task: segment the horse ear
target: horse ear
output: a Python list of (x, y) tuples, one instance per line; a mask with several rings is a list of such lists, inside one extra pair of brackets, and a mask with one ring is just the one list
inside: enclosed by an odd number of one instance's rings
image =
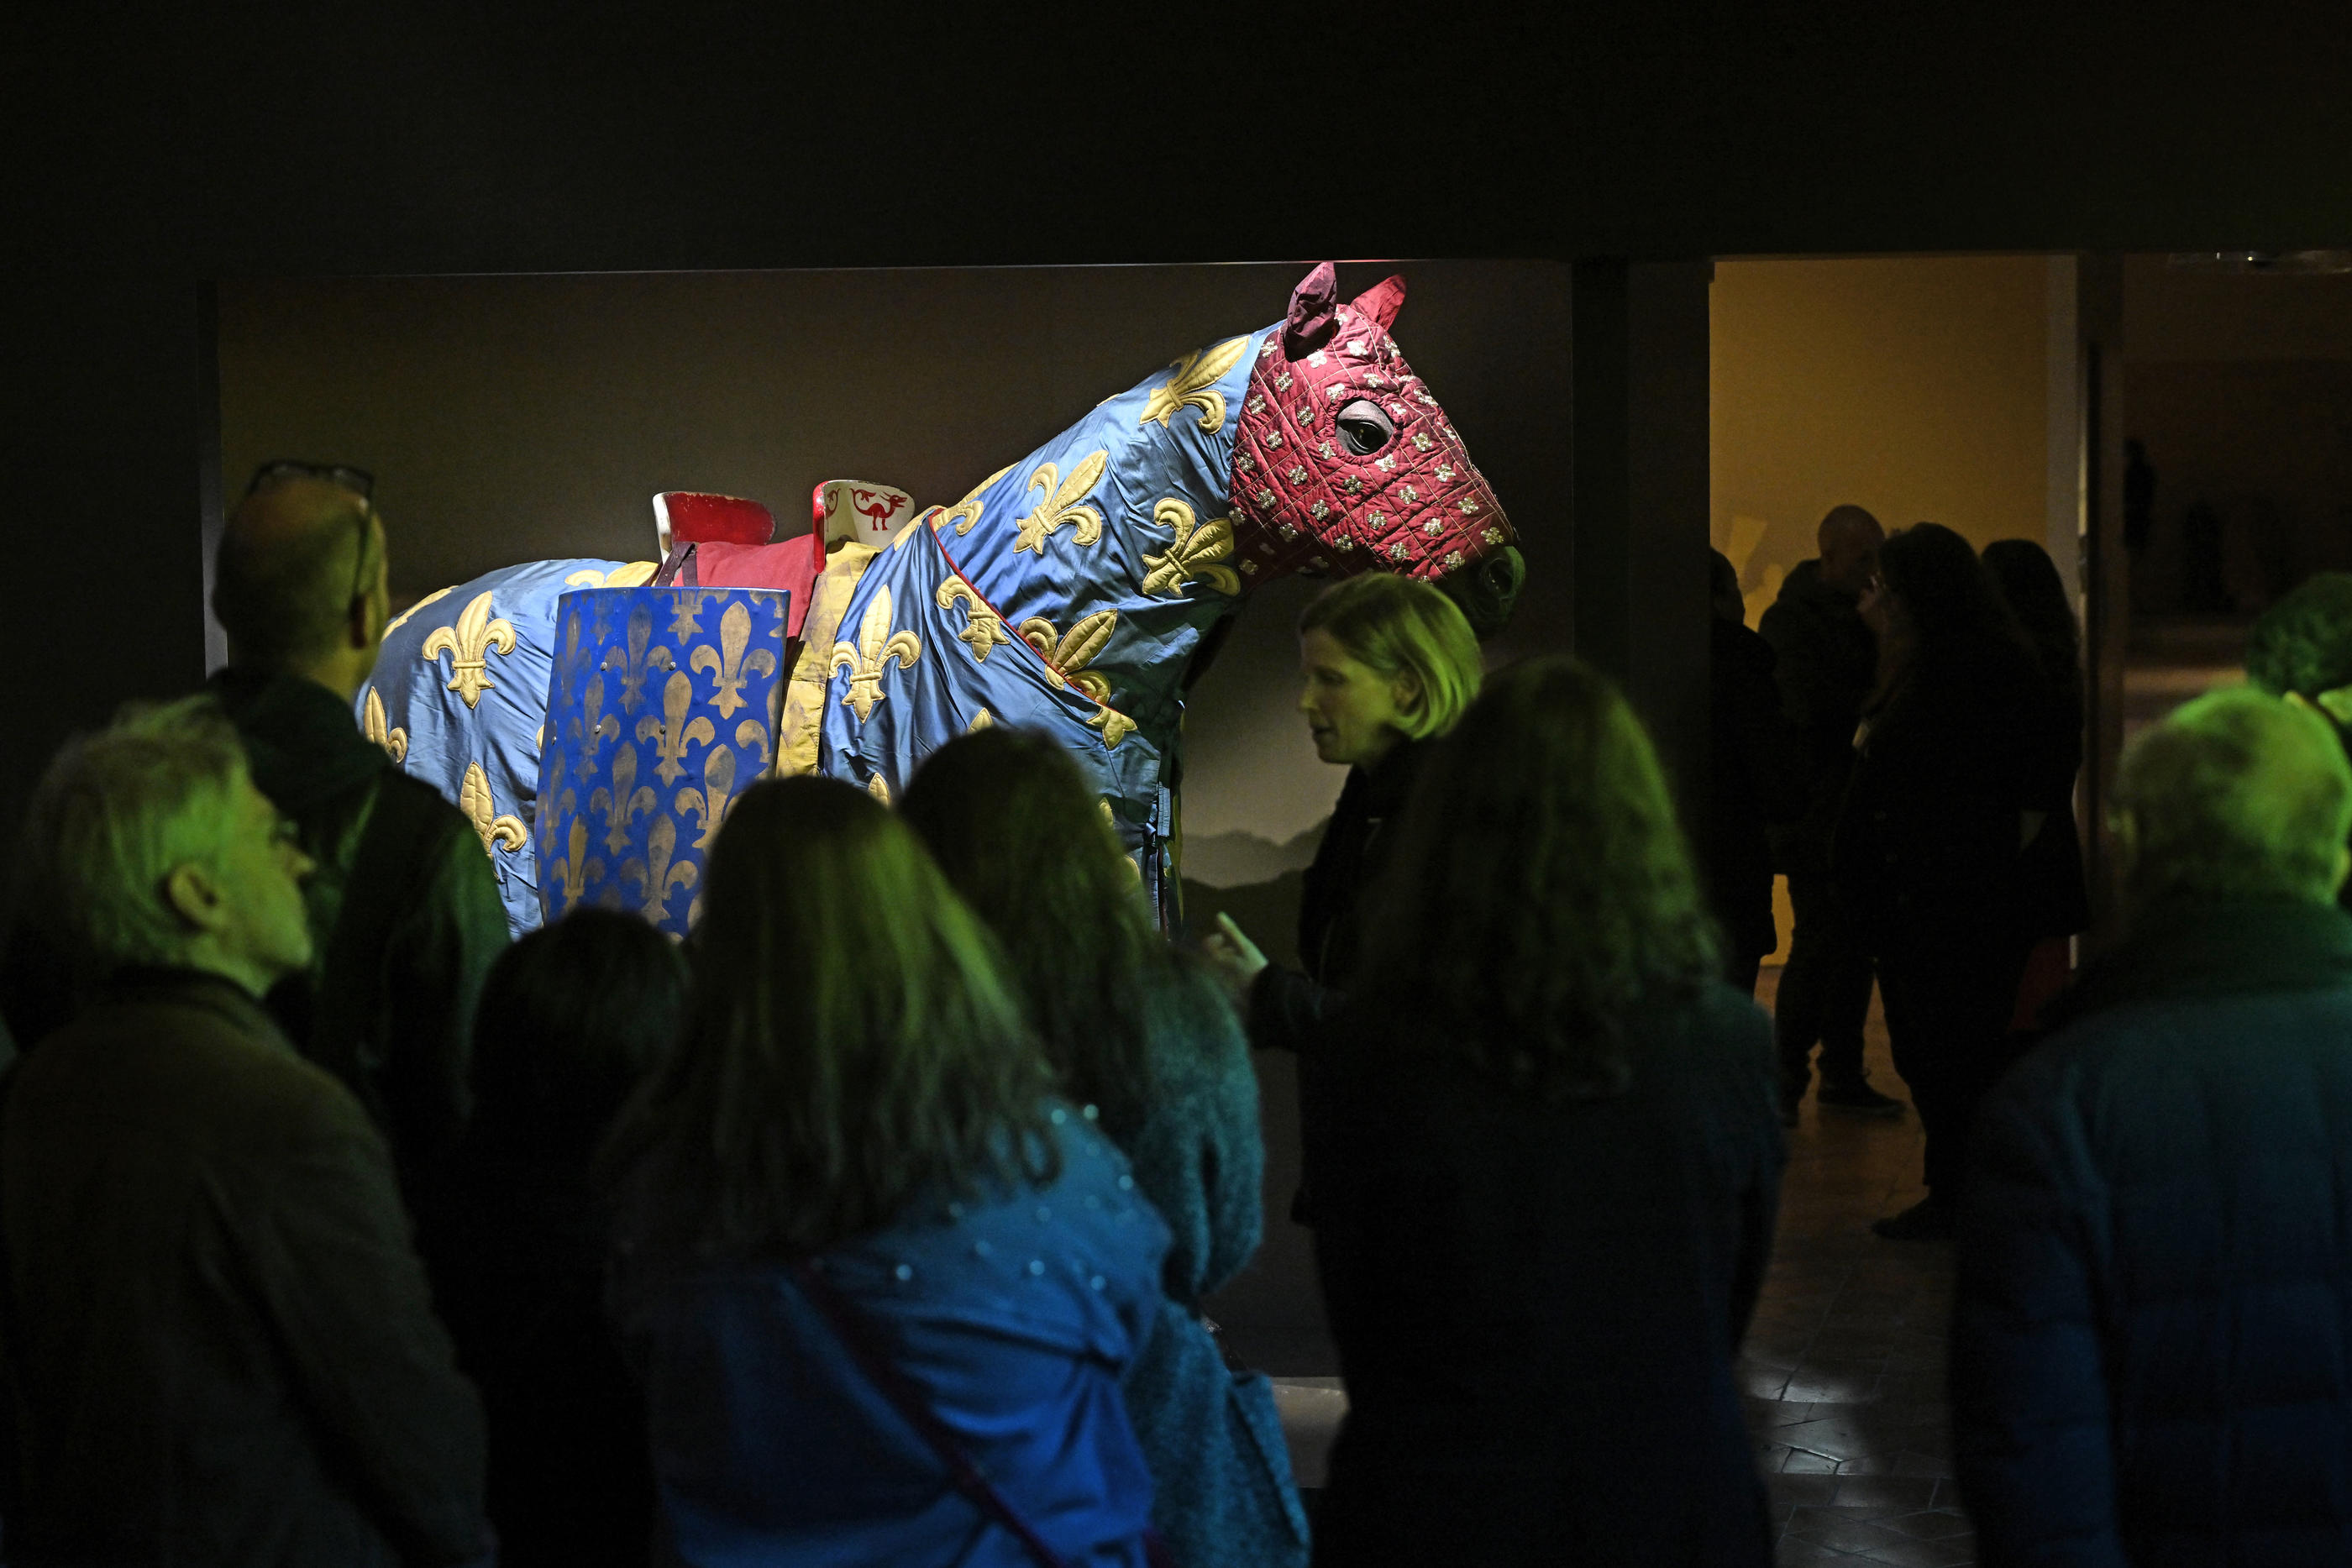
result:
[(1359, 296), (1351, 302), (1354, 309), (1376, 321), (1383, 331), (1390, 330), (1405, 298), (1406, 287), (1404, 278), (1400, 275), (1392, 275)]
[(1336, 268), (1328, 261), (1318, 265), (1293, 290), (1284, 333), (1284, 347), (1289, 358), (1298, 360), (1320, 346), (1334, 327), (1337, 304)]

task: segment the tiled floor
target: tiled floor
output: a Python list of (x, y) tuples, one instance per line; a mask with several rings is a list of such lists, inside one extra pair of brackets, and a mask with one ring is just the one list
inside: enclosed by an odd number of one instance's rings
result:
[[(1781, 1529), (1780, 1564), (1880, 1563), (1916, 1568), (1950, 1568), (1974, 1561), (1969, 1523), (1957, 1504), (1943, 1379), (1952, 1270), (1948, 1244), (1884, 1242), (1869, 1233), (1869, 1222), (1919, 1198), (1920, 1131), (1908, 1110), (1899, 1120), (1820, 1110), (1809, 1098), (1790, 1140), (1790, 1158), (1774, 1258), (1738, 1368), (1759, 1454)], [(1866, 1059), (1872, 1081), (1885, 1092), (1903, 1093), (1887, 1059), (1883, 1022), (1874, 1009)], [(1758, 998), (1769, 1008), (1779, 970), (1767, 968)]]

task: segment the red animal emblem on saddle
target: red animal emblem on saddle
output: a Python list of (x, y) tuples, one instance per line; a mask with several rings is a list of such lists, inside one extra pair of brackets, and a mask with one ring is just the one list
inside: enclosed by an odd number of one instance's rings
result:
[(879, 493), (863, 488), (853, 490), (853, 507), (869, 520), (871, 532), (888, 533), (888, 519), (908, 504), (908, 497), (902, 494)]
[(1346, 304), (1337, 301), (1334, 267), (1326, 262), (1297, 286), (1284, 328), (1267, 336), (1249, 380), (1238, 423), (1231, 491), (1239, 562), (1257, 580), (1300, 569), (1340, 577), (1376, 568), (1435, 580), (1502, 550), (1516, 540), (1511, 525), (1439, 404), (1400, 353), (1389, 332), (1405, 296), (1404, 279), (1392, 276)]

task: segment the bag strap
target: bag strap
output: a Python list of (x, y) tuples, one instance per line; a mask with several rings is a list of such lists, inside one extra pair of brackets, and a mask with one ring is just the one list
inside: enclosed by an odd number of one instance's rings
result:
[(1013, 1534), (1040, 1568), (1064, 1568), (1063, 1561), (987, 1479), (923, 1394), (894, 1363), (871, 1325), (845, 1295), (808, 1262), (795, 1262), (791, 1269), (804, 1294), (823, 1312), (867, 1379), (945, 1464), (952, 1484), (986, 1517)]

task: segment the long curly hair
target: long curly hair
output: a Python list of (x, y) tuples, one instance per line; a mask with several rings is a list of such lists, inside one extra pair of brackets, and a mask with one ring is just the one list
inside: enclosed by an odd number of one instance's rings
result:
[(919, 1195), (1050, 1180), (1058, 1167), (1049, 1124), (1052, 1075), (1001, 974), (990, 940), (907, 826), (861, 791), (828, 779), (803, 777), (757, 784), (732, 807), (710, 858), (703, 915), (692, 943), (695, 1002), (685, 1037), (625, 1112), (604, 1154), (603, 1169), (620, 1187), (623, 1244), (689, 1245), (698, 1256), (806, 1255), (889, 1225)]
[(1442, 1048), (1461, 1051), (1491, 1079), (1548, 1103), (1611, 1097), (1628, 1085), (1627, 1015), (1649, 1000), (1696, 996), (1718, 968), (1717, 940), (1654, 748), (1614, 684), (1576, 660), (1542, 657), (1488, 677), (1482, 695), (1423, 766), (1406, 811), (1395, 858), (1378, 889), (1362, 987), (1377, 1008), (1431, 1012), (1463, 1025), (1439, 1031)]
[(1015, 988), (1069, 1099), (1098, 1107), (1107, 1133), (1122, 1142), (1140, 1128), (1154, 1088), (1147, 1049), (1146, 1003), (1176, 960), (1148, 918), (1133, 869), (1104, 819), (1100, 804), (1066, 750), (1043, 734), (997, 727), (954, 739), (929, 756), (904, 791), (899, 809), (951, 883), (994, 936)]

